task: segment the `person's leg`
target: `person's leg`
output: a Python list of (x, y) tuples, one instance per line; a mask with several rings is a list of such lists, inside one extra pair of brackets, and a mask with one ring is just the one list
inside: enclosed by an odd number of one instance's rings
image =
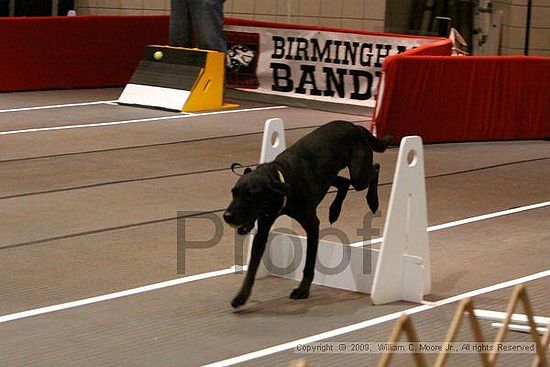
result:
[(196, 41), (199, 48), (221, 51), (223, 52), (227, 51), (227, 44), (223, 29), (223, 0), (190, 0), (189, 3), (192, 22)]
[(188, 0), (171, 0), (171, 9), (169, 31), (169, 46), (186, 47), (190, 48), (193, 47), (193, 37), (192, 22), (189, 9), (190, 1)]

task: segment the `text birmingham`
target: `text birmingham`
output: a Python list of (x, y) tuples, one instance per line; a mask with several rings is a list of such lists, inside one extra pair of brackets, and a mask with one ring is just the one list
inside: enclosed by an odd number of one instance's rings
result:
[[(396, 54), (406, 51), (406, 46), (398, 45), (365, 43), (336, 40), (326, 40), (320, 41), (316, 38), (309, 38), (272, 36), (273, 48), (270, 65), (273, 75), (273, 81), (272, 90), (280, 92), (294, 92), (300, 94), (310, 94), (316, 96), (322, 96), (333, 97), (337, 94), (339, 98), (349, 98), (357, 100), (366, 100), (372, 97), (371, 91), (375, 76), (379, 76), (379, 71), (374, 74), (364, 68), (370, 67), (381, 68), (383, 59), (388, 56), (395, 48)], [(300, 61), (299, 75), (292, 75), (293, 70), (286, 60)], [(351, 78), (352, 82), (347, 85), (353, 85), (353, 89), (350, 93), (346, 93), (346, 78)], [(317, 74), (317, 67), (314, 63), (328, 64), (321, 69), (321, 75)], [(347, 67), (336, 67), (342, 65)]]

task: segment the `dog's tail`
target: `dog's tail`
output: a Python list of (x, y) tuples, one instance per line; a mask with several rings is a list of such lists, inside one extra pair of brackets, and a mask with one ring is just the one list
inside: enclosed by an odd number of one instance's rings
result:
[(376, 137), (367, 129), (361, 126), (362, 130), (364, 131), (364, 135), (367, 140), (372, 146), (374, 151), (380, 153), (384, 152), (393, 139), (393, 137), (389, 135), (384, 136), (382, 139), (380, 139)]

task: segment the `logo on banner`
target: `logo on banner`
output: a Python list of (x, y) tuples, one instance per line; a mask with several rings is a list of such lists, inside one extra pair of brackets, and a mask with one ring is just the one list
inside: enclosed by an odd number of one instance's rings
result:
[(225, 33), (227, 38), (228, 48), (226, 59), (226, 78), (228, 87), (237, 88), (258, 88), (259, 84), (257, 73), (258, 55), (260, 36), (258, 33), (253, 33), (226, 31)]
[(243, 68), (248, 67), (252, 62), (256, 56), (255, 52), (242, 45), (233, 45), (227, 52), (227, 68), (232, 72), (237, 72)]

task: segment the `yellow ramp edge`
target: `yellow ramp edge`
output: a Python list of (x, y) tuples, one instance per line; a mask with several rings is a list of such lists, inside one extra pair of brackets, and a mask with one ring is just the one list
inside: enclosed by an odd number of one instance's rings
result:
[(224, 91), (225, 53), (216, 51), (200, 50), (207, 53), (206, 63), (194, 84), (189, 97), (183, 107), (183, 112), (196, 112), (200, 111), (239, 107), (237, 104), (223, 103)]

